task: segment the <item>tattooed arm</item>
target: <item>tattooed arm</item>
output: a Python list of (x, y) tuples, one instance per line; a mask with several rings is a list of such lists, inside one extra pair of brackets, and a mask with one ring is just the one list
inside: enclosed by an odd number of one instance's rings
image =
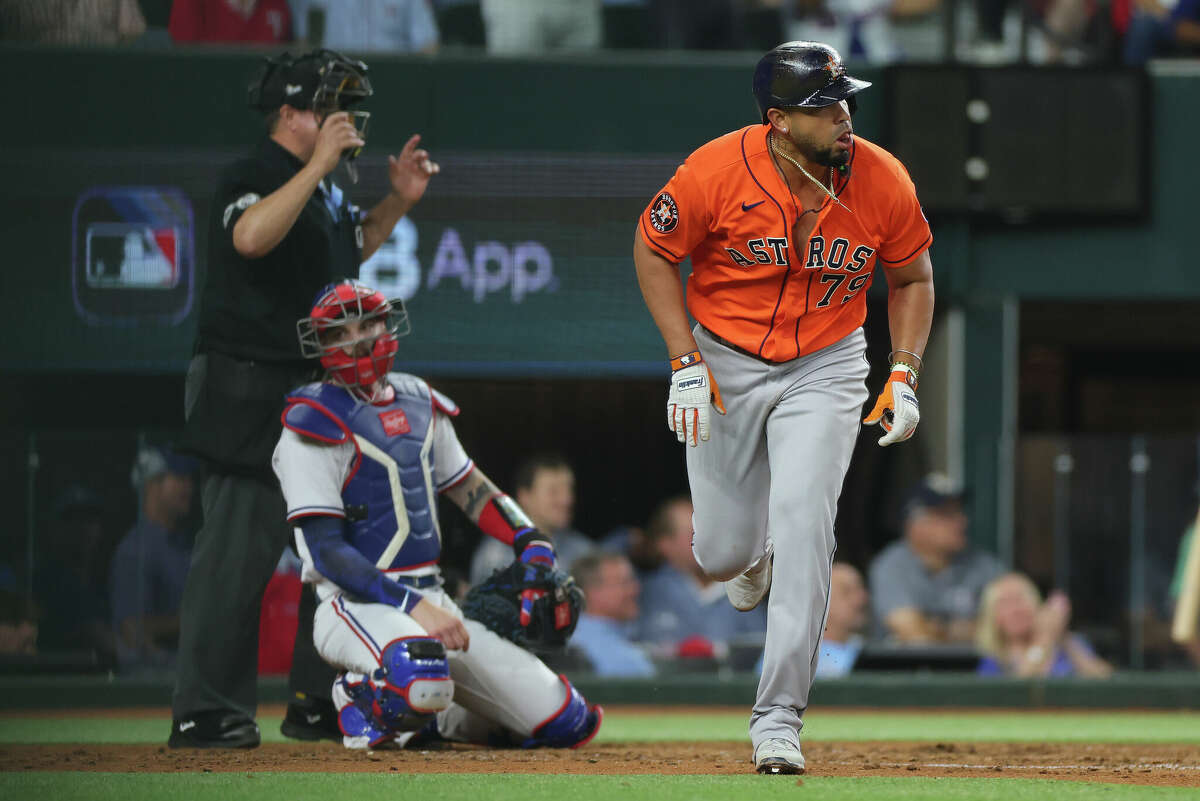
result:
[(444, 494), (458, 506), (473, 522), (478, 523), (483, 509), (492, 498), (503, 494), (485, 473), (476, 467), (465, 479), (446, 490)]
[(513, 547), (519, 557), (534, 541), (543, 543), (552, 551), (552, 542), (549, 534), (537, 531), (532, 521), (513, 499), (503, 492), (479, 469), (475, 468), (464, 480), (446, 490), (445, 494), (474, 522), (487, 534)]

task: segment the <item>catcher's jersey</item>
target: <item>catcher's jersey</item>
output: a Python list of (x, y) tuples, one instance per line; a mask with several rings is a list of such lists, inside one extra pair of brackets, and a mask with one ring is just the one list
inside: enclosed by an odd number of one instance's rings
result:
[(640, 217), (639, 230), (648, 247), (674, 264), (691, 255), (692, 269), (687, 288), (688, 311), (706, 328), (744, 350), (779, 363), (809, 354), (844, 338), (862, 324), (866, 315), (865, 296), (876, 260), (886, 268), (906, 266), (928, 248), (933, 238), (904, 165), (882, 148), (855, 135), (847, 168), (835, 174), (834, 189), (845, 208), (827, 199), (807, 242), (792, 242), (792, 232), (801, 212), (767, 150), (768, 125), (753, 125), (715, 139), (692, 153)]
[[(283, 417), (285, 427), (271, 460), (286, 502), (288, 520), (294, 523), (308, 515), (346, 518), (345, 539), (383, 572), (409, 572), (421, 568), (432, 568), (440, 556), (441, 543), (436, 514), (436, 494), (464, 478), (474, 466), (457, 438), (450, 417), (458, 412), (454, 403), (414, 376), (394, 373), (388, 377), (397, 394), (391, 402), (368, 405), (341, 388), (325, 382), (301, 388), (290, 395)], [(320, 576), (304, 553), (304, 580), (316, 583), (319, 591), (337, 586), (333, 576)]]

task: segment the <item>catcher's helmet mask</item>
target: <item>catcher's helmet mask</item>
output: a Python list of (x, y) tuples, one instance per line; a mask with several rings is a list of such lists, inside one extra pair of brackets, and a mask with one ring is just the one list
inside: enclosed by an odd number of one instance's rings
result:
[(772, 108), (789, 109), (822, 108), (844, 100), (848, 102), (852, 114), (855, 110), (855, 94), (871, 86), (870, 82), (848, 76), (840, 54), (833, 48), (822, 43), (806, 41), (791, 41), (780, 45), (765, 54), (756, 65), (753, 81), (753, 91), (763, 124), (768, 123), (767, 112)]
[[(294, 57), (288, 51), (275, 58), (267, 58), (260, 74), (248, 89), (248, 106), (264, 113), (271, 113), (285, 104), (301, 110), (312, 110), (321, 125), (329, 114), (341, 111), (347, 112), (361, 139), (365, 140), (370, 113), (351, 108), (373, 94), (366, 63), (349, 58), (333, 50), (319, 49)], [(344, 152), (351, 178), (356, 181), (356, 171), (352, 163), (361, 153), (361, 146)]]
[[(387, 298), (381, 293), (357, 281), (349, 279), (325, 286), (315, 297), (310, 315), (296, 322), (302, 356), (319, 359), (330, 380), (348, 389), (369, 401), (374, 401), (385, 387), (384, 379), (391, 368), (398, 350), (398, 339), (411, 331), (407, 311), (402, 298)], [(379, 320), (383, 325), (366, 328), (360, 326), (356, 337), (343, 336), (351, 322), (363, 323)]]

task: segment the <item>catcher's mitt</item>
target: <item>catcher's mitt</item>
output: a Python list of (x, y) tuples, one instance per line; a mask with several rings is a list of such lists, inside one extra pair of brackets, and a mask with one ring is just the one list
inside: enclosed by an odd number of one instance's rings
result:
[[(584, 606), (584, 596), (570, 575), (562, 570), (536, 563), (523, 563), (515, 559), (511, 564), (496, 570), (484, 581), (470, 589), (461, 606), (465, 616), (484, 624), (488, 629), (526, 649), (535, 650), (553, 650), (565, 646), (577, 623)], [(543, 590), (546, 594), (533, 602), (529, 626), (520, 626), (521, 593), (528, 589)]]

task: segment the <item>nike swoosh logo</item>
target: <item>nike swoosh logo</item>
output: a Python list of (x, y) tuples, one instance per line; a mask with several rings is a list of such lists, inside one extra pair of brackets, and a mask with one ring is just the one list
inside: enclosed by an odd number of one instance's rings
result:
[(306, 714), (305, 717), (307, 721), (310, 725), (316, 724), (321, 718), (321, 713), (315, 713), (313, 714)]
[(179, 730), (181, 733), (191, 729), (195, 727), (196, 723), (193, 721), (186, 721), (179, 724)]
[(743, 202), (741, 207), (744, 212), (749, 210), (765, 202), (765, 200), (760, 200), (760, 201), (750, 204)]

